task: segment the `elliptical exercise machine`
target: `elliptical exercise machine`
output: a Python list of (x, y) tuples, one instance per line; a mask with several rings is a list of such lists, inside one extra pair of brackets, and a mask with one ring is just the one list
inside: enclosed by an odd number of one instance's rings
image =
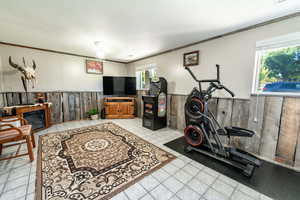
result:
[[(218, 122), (215, 117), (210, 111), (207, 104), (212, 97), (213, 92), (224, 89), (226, 91), (233, 97), (235, 96), (233, 92), (220, 83), (219, 65), (216, 65), (217, 69), (217, 79), (199, 80), (196, 77), (190, 69), (186, 67), (185, 68), (199, 85), (199, 89), (195, 88), (192, 90), (187, 99), (185, 105), (185, 109), (186, 127), (184, 131), (184, 135), (185, 139), (188, 144), (185, 148), (185, 152), (195, 151), (211, 157), (220, 161), (228, 164), (242, 171), (245, 176), (250, 177), (254, 174), (255, 167), (259, 167), (262, 163), (262, 161), (253, 155), (247, 152), (231, 146), (224, 146), (220, 140), (219, 135), (226, 136), (230, 139), (231, 136), (247, 137), (251, 137), (255, 134), (253, 131), (237, 127), (222, 127)], [(202, 90), (201, 83), (209, 83), (207, 90)]]

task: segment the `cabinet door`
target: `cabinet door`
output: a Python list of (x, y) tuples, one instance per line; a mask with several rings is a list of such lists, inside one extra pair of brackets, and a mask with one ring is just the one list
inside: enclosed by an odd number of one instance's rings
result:
[(110, 103), (106, 106), (104, 107), (106, 108), (105, 113), (108, 115), (118, 115), (119, 113), (119, 108), (118, 103)]
[(130, 115), (134, 115), (134, 111), (135, 107), (134, 109), (134, 104), (129, 104), (128, 107), (128, 114)]
[(122, 115), (128, 115), (129, 114), (128, 109), (128, 104), (126, 103), (120, 103), (119, 106), (119, 114)]

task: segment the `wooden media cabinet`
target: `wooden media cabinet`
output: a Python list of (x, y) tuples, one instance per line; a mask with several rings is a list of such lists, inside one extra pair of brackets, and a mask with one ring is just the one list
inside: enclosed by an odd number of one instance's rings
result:
[(115, 119), (130, 118), (134, 118), (135, 116), (135, 98), (131, 97), (108, 97), (104, 98), (105, 118), (108, 119)]

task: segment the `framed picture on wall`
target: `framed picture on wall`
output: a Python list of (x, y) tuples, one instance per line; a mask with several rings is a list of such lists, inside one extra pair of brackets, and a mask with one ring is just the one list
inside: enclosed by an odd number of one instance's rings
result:
[(103, 62), (99, 61), (91, 60), (86, 60), (86, 73), (93, 74), (103, 74)]
[(198, 51), (187, 52), (189, 53), (184, 53), (183, 58), (183, 64), (185, 67), (198, 65), (199, 63), (199, 51), (197, 50)]

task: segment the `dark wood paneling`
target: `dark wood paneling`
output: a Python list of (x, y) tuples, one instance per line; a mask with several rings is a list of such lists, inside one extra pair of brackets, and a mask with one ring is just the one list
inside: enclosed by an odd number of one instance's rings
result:
[(20, 93), (20, 97), (22, 105), (23, 104), (27, 104), (28, 103), (27, 98), (27, 96), (25, 92), (21, 92), (23, 93)]
[(249, 115), (249, 110), (250, 102), (249, 100), (235, 99), (233, 101), (232, 118), (232, 126), (236, 126), (244, 128), (246, 128), (248, 127)]
[[(217, 116), (217, 120), (220, 124), (222, 126), (231, 126), (232, 116), (232, 112), (233, 100), (231, 99), (219, 99), (218, 101)], [(220, 139), (223, 144), (228, 144), (229, 140), (228, 140), (227, 136), (220, 136)]]
[(86, 112), (87, 108), (86, 107), (86, 100), (87, 102), (86, 98), (87, 99), (86, 95), (87, 97), (86, 93), (82, 92), (80, 94), (80, 105), (81, 115), (81, 119), (83, 119), (87, 117)]
[[(103, 106), (103, 96), (101, 92), (49, 92), (45, 94), (46, 100), (54, 104), (51, 106), (51, 115), (52, 123), (54, 124), (62, 122), (70, 121), (74, 120), (87, 119), (87, 114), (85, 113), (94, 108), (100, 111)], [(0, 106), (12, 106), (20, 104), (33, 103), (35, 102), (36, 93), (32, 92), (26, 93), (22, 92), (18, 93), (0, 93), (1, 95)], [(28, 95), (28, 100), (26, 99)], [(6, 103), (8, 100), (8, 104)]]
[(170, 111), (171, 103), (171, 96), (173, 95), (167, 95), (167, 126), (170, 127), (171, 121), (171, 115)]
[(249, 116), (248, 125), (248, 129), (255, 131), (255, 135), (248, 140), (246, 145), (245, 150), (247, 150), (253, 153), (258, 154), (261, 140), (261, 134), (263, 123), (264, 111), (265, 97), (261, 96), (252, 96), (250, 99)]
[(143, 91), (139, 91), (141, 90), (137, 91), (137, 95), (136, 102), (137, 110), (136, 114), (137, 112), (137, 117), (142, 118), (142, 99)]
[(183, 95), (178, 95), (177, 98), (177, 127), (178, 130), (182, 131), (184, 130), (186, 125), (185, 120), (185, 112), (184, 108), (185, 106), (185, 102), (187, 98), (187, 96)]
[(97, 93), (96, 92), (92, 92), (91, 95), (91, 105), (93, 109), (97, 109), (98, 111), (97, 98)]
[(70, 117), (69, 106), (69, 93), (64, 92), (63, 94), (62, 92), (62, 98), (63, 114), (63, 120), (64, 122), (69, 121), (70, 121)]
[[(249, 115), (249, 109), (250, 101), (248, 100), (234, 99), (233, 102), (232, 116), (231, 118), (232, 122), (232, 126), (243, 127), (241, 128), (246, 128), (248, 127)], [(247, 148), (247, 143), (251, 142), (252, 138), (242, 137), (231, 137), (231, 144), (241, 149), (246, 150)]]
[[(28, 98), (28, 102), (26, 103), (35, 103), (35, 93), (31, 92), (27, 93)], [(46, 94), (46, 96), (47, 96), (47, 95)]]
[(211, 112), (215, 117), (216, 118), (217, 118), (218, 110), (218, 98), (212, 98), (208, 103), (208, 107)]
[(300, 167), (300, 136), (298, 133), (297, 145), (295, 155), (295, 159), (294, 166), (299, 169)]
[(218, 102), (217, 115), (217, 119), (220, 124), (220, 125), (225, 126), (231, 126), (232, 117), (232, 113), (233, 101), (232, 99), (219, 99)]
[(12, 92), (12, 97), (13, 105), (20, 105), (21, 101), (20, 103), (20, 93), (18, 93), (14, 92), (13, 94)]
[(75, 101), (74, 100), (75, 104), (74, 108), (75, 110), (75, 120), (80, 120), (81, 118), (81, 113), (80, 104), (81, 106), (80, 101), (80, 93), (74, 93), (74, 97)]
[(177, 129), (177, 117), (178, 119), (177, 112), (177, 100), (179, 99), (175, 98), (178, 96), (174, 95), (171, 95), (170, 98), (170, 120), (169, 127), (175, 129)]
[(277, 146), (276, 155), (276, 160), (280, 162), (282, 162), (286, 164), (293, 165), (294, 163), (295, 156), (295, 152), (297, 145), (298, 138), (300, 129), (300, 99), (288, 97), (284, 99), (283, 104), (282, 114), (281, 121), (279, 137)]
[(83, 92), (79, 95), (81, 95), (80, 98), (81, 104), (80, 102), (81, 106), (81, 119), (85, 119), (88, 118), (87, 112), (91, 109), (93, 108), (92, 99), (92, 93), (90, 92)]
[(101, 92), (97, 92), (96, 95), (96, 101), (99, 114), (100, 112), (101, 114), (101, 110), (103, 109), (103, 94)]
[[(233, 137), (231, 143), (237, 147), (262, 156), (271, 159), (275, 158), (279, 161), (292, 166), (300, 167), (300, 139), (299, 135), (300, 119), (300, 98), (285, 97), (276, 97), (252, 96), (250, 100), (215, 98), (209, 102), (209, 107), (212, 113), (216, 114), (219, 122), (224, 125), (231, 126), (239, 126), (250, 129), (257, 133), (251, 138), (239, 138)], [(46, 96), (49, 102), (52, 102), (51, 113), (52, 124), (59, 123), (65, 121), (85, 119), (87, 118), (86, 112), (92, 108), (96, 108), (100, 111), (103, 107), (103, 94), (100, 92), (48, 92)], [(168, 94), (168, 126), (182, 131), (185, 127), (184, 112), (184, 105), (187, 95), (176, 95)], [(28, 93), (28, 102), (25, 92), (15, 93), (0, 93), (0, 107), (3, 106), (30, 103), (34, 102), (35, 93), (31, 92)], [(141, 113), (142, 109), (142, 95), (146, 94), (146, 91), (138, 91), (137, 100), (141, 103), (137, 103), (137, 113)], [(229, 142), (223, 138), (222, 141), (226, 143)]]
[(69, 93), (68, 97), (69, 111), (69, 120), (71, 121), (76, 119), (76, 112), (75, 105), (76, 107), (75, 97), (75, 93)]
[(275, 158), (276, 149), (278, 138), (280, 122), (281, 115), (282, 109), (283, 97), (265, 97), (264, 113), (263, 120), (263, 125), (261, 135), (261, 142), (259, 150), (259, 154), (270, 159), (274, 160)]
[(13, 95), (12, 94), (14, 93), (6, 93), (6, 98), (7, 106), (13, 106), (14, 105), (13, 102)]
[(51, 93), (47, 93), (47, 95), (48, 101), (52, 103), (51, 110), (51, 122), (54, 124), (63, 122), (62, 109), (62, 103), (61, 96), (62, 98), (62, 93), (58, 92), (49, 92)]
[[(63, 95), (63, 103), (62, 101), (63, 107), (63, 114), (64, 118), (63, 121), (70, 121), (84, 119), (85, 116), (81, 117), (81, 106), (85, 106), (85, 102), (81, 102), (80, 93), (74, 92), (64, 92)], [(85, 96), (85, 92), (81, 92), (83, 97), (84, 96)], [(96, 105), (96, 101), (95, 99), (95, 103)], [(81, 98), (83, 99), (85, 98)]]
[(0, 108), (3, 107), (7, 106), (6, 105), (6, 103), (4, 99), (6, 98), (4, 98), (5, 94), (4, 93), (0, 93)]

